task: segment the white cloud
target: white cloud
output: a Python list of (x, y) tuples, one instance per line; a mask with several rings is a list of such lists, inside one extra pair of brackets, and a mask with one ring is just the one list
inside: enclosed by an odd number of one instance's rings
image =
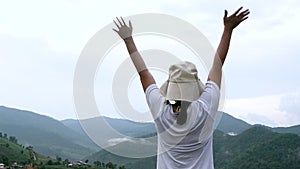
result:
[(299, 92), (297, 93), (287, 93), (276, 95), (270, 95), (258, 97), (248, 98), (234, 99), (230, 99), (226, 100), (224, 108), (224, 112), (226, 112), (251, 124), (261, 124), (274, 127), (281, 126), (285, 126), (300, 125), (300, 112), (299, 114), (300, 109), (299, 105), (300, 101), (299, 96)]
[(288, 119), (290, 123), (296, 124), (300, 124), (300, 90), (296, 91), (297, 92), (287, 94), (281, 97), (279, 107), (280, 111), (282, 111), (286, 113), (287, 119)]

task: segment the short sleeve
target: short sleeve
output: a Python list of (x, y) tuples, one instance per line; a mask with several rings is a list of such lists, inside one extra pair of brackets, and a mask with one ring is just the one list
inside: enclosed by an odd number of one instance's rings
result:
[(156, 84), (152, 84), (148, 86), (145, 92), (146, 96), (147, 103), (154, 119), (154, 120), (159, 117), (159, 116), (162, 111), (165, 100), (165, 98), (161, 93), (160, 89), (158, 88)]
[(207, 111), (210, 116), (214, 118), (218, 110), (220, 94), (220, 90), (218, 86), (215, 82), (211, 81), (208, 81), (205, 86), (205, 88), (199, 99), (200, 102), (202, 102), (204, 110)]

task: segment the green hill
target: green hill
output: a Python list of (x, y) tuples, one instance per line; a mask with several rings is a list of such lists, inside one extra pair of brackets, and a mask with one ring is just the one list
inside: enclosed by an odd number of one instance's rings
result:
[(0, 163), (3, 163), (7, 165), (11, 163), (11, 162), (26, 163), (27, 163), (30, 158), (30, 152), (28, 149), (24, 148), (21, 146), (13, 143), (4, 138), (0, 138)]
[(270, 140), (274, 138), (278, 135), (280, 135), (280, 134), (272, 132), (269, 130), (263, 127), (257, 126), (254, 127), (249, 129), (239, 135), (235, 136), (233, 136), (227, 135), (219, 131), (214, 133), (214, 154), (215, 160), (214, 160), (216, 168), (220, 168), (229, 164), (234, 159), (238, 157), (241, 153), (245, 152), (249, 148), (253, 146), (261, 144), (263, 142)]
[(17, 142), (13, 142), (8, 138), (3, 135), (7, 134), (1, 133), (0, 142), (0, 163), (4, 163), (6, 166), (11, 165), (16, 162), (19, 166), (23, 166), (44, 164), (48, 161), (51, 160), (56, 161), (48, 157), (46, 157), (37, 153), (33, 150), (33, 147), (25, 147), (16, 143)]
[(49, 117), (37, 114), (32, 112), (9, 108), (4, 107), (0, 105), (0, 132), (9, 133), (15, 136), (19, 139), (19, 143), (25, 146), (33, 146), (35, 151), (46, 156), (50, 156), (54, 158), (58, 155), (59, 156), (65, 159), (66, 158), (76, 160), (81, 159), (81, 158), (99, 150), (99, 148), (87, 137), (85, 137), (75, 132), (64, 125), (61, 122)]
[(234, 158), (229, 161), (226, 165), (221, 165), (217, 168), (224, 169), (245, 169), (243, 168), (252, 169), (264, 169), (268, 168), (277, 169), (300, 169), (300, 156), (299, 158), (300, 150), (300, 137), (294, 134), (280, 134), (269, 140), (265, 140), (258, 144), (253, 145), (249, 147), (244, 151), (239, 154)]
[(280, 133), (292, 133), (296, 134), (300, 136), (300, 125), (295, 125), (297, 126), (285, 127), (280, 127), (272, 128), (272, 131)]
[(71, 167), (70, 167), (66, 165), (71, 163), (68, 159), (64, 160), (61, 157), (57, 156), (56, 159), (46, 157), (35, 152), (31, 146), (27, 147), (17, 144), (17, 139), (18, 138), (9, 136), (5, 133), (0, 132), (0, 163), (4, 164), (6, 168), (30, 168), (32, 167), (40, 169), (76, 169), (111, 169), (111, 166), (116, 166), (116, 165), (110, 162), (106, 163), (102, 163), (105, 165), (103, 166), (99, 165), (75, 165)]
[[(110, 162), (114, 163), (118, 165), (123, 165), (127, 168), (125, 169), (140, 169), (138, 168), (147, 169), (155, 169), (156, 167), (156, 156), (149, 157), (145, 158), (128, 158), (116, 155), (112, 153), (105, 150), (102, 150), (96, 153), (91, 156), (85, 158), (85, 159), (89, 159), (89, 161), (93, 162), (98, 161), (106, 163)], [(113, 147), (116, 148), (123, 148), (129, 145), (125, 143), (121, 143), (120, 145), (116, 146)]]

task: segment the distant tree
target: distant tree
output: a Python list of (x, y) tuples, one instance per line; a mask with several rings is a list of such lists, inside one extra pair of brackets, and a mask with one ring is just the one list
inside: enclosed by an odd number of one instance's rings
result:
[(119, 165), (119, 169), (126, 169), (124, 165), (120, 166)]
[(24, 151), (22, 150), (19, 152), (22, 154), (24, 154)]
[(112, 169), (116, 169), (117, 165), (110, 162), (109, 162), (106, 164), (106, 168)]
[(14, 143), (17, 144), (19, 144), (16, 142), (18, 142), (16, 137), (14, 136), (9, 136), (9, 141)]
[(6, 139), (7, 139), (7, 135), (8, 134), (4, 133), (3, 138)]
[(58, 162), (59, 164), (62, 160), (62, 158), (57, 155), (56, 158), (56, 159)]
[(53, 161), (51, 160), (49, 160), (49, 162), (48, 160), (46, 164), (49, 165), (53, 165)]
[(6, 165), (10, 164), (9, 163), (9, 161), (8, 157), (7, 157), (4, 155), (2, 155), (0, 159), (0, 162)]
[(66, 165), (70, 164), (69, 160), (67, 159), (66, 158), (63, 162), (64, 165)]
[(7, 139), (11, 142), (13, 142), (14, 138), (13, 136), (9, 136), (9, 139)]
[(41, 169), (46, 169), (44, 165), (42, 165), (38, 168)]
[(2, 132), (0, 132), (0, 138), (4, 137), (2, 136)]
[(27, 150), (33, 150), (33, 147), (31, 146), (26, 147)]
[(88, 163), (89, 160), (87, 159), (86, 158), (85, 163)]
[(29, 153), (30, 157), (29, 162), (32, 167), (34, 167), (35, 163), (34, 165), (35, 155), (32, 149), (28, 150), (30, 151), (30, 155)]
[(14, 141), (12, 141), (16, 144), (18, 144), (18, 141), (16, 137), (14, 137)]
[(9, 144), (7, 142), (6, 145), (7, 149), (9, 146)]
[(101, 166), (101, 162), (99, 161), (94, 161), (94, 165), (97, 166)]

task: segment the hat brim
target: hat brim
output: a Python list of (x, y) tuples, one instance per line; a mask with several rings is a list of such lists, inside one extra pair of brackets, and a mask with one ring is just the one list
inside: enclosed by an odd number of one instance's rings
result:
[(162, 93), (166, 98), (168, 100), (176, 100), (189, 101), (191, 102), (199, 99), (200, 96), (204, 89), (204, 85), (203, 84), (200, 80), (191, 82), (180, 83), (176, 83), (168, 81), (164, 82), (160, 89)]

